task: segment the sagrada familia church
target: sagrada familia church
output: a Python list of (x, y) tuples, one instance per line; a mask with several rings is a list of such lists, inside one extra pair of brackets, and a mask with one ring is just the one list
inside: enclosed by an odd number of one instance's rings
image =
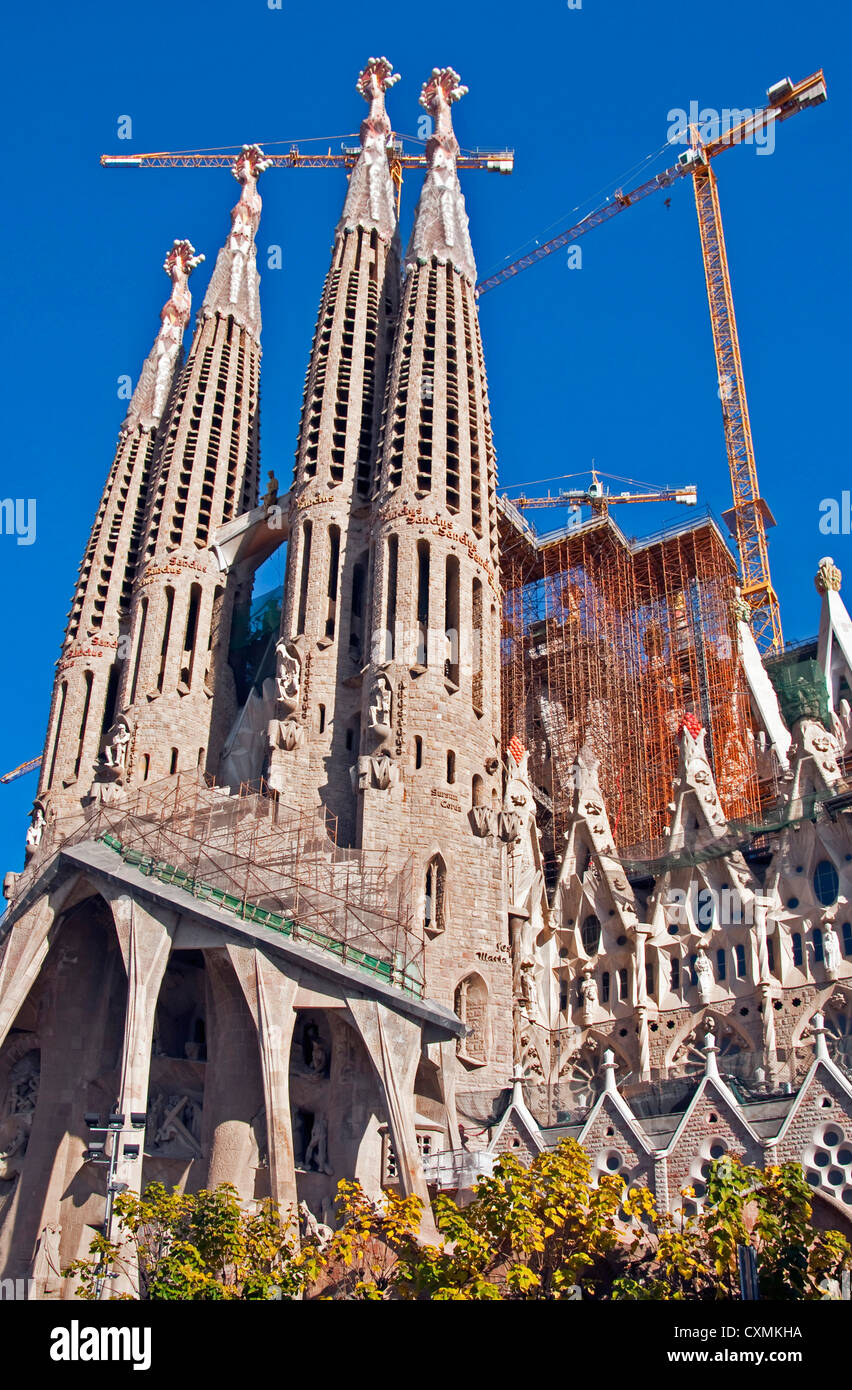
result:
[[(652, 1186), (661, 1205), (700, 1207), (709, 1161), (729, 1151), (758, 1164), (800, 1160), (825, 1224), (852, 1229), (852, 634), (833, 560), (819, 560), (814, 642), (760, 655), (727, 543), (709, 516), (632, 542), (603, 507), (577, 527), (543, 536), (498, 491), (473, 253), (458, 175), (452, 106), (465, 91), (452, 69), (434, 70), (420, 98), (433, 123), (415, 222), (403, 255), (388, 159), (390, 63), (370, 59), (357, 84), (367, 106), (311, 344), (292, 485), (260, 481), (261, 293), (256, 261), (263, 151), (245, 146), (232, 165), (240, 191), (184, 356), (195, 248), (182, 239), (165, 256), (171, 291), (123, 423), (81, 566), (59, 659), (23, 872), (6, 874), (0, 974), (0, 1276), (31, 1279), (36, 1298), (72, 1296), (58, 1270), (85, 1253), (104, 1221), (107, 1175), (91, 1136), (113, 1114), (111, 1181), (137, 1191), (155, 1180), (193, 1190), (230, 1181), (247, 1204), (268, 1196), (331, 1224), (339, 1179), (422, 1196), (449, 1191), (463, 1199), (506, 1149), (531, 1157), (569, 1134), (586, 1146), (596, 1170)], [(286, 541), (284, 591), (258, 620), (254, 572)]]

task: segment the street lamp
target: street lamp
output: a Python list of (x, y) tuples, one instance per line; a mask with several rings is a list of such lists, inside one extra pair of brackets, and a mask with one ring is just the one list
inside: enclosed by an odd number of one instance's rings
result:
[[(129, 1190), (129, 1184), (116, 1178), (116, 1170), (120, 1147), (125, 1159), (132, 1161), (140, 1159), (140, 1144), (121, 1145), (122, 1134), (126, 1132), (125, 1115), (120, 1113), (116, 1104), (102, 1124), (100, 1113), (86, 1112), (83, 1119), (91, 1133), (105, 1135), (104, 1139), (89, 1139), (83, 1161), (108, 1166), (107, 1189), (103, 1233), (109, 1243), (112, 1238), (114, 1196)], [(96, 1280), (96, 1300), (101, 1298), (105, 1279), (116, 1277), (102, 1262)], [(131, 1112), (130, 1118), (132, 1130), (144, 1129), (147, 1118), (145, 1112)], [(107, 1136), (112, 1136), (112, 1141), (108, 1155), (106, 1150)]]

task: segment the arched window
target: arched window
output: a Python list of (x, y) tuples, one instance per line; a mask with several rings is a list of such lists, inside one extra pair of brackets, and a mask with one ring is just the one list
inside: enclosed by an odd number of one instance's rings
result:
[(601, 1002), (605, 1004), (609, 1002), (610, 996), (610, 972), (606, 971), (602, 973)]
[(815, 962), (820, 963), (824, 962), (824, 942), (822, 930), (819, 928), (813, 928), (813, 940), (814, 958)]
[(842, 923), (843, 951), (845, 956), (852, 955), (852, 922), (847, 922)]
[(794, 966), (802, 967), (803, 963), (803, 952), (802, 937), (799, 932), (792, 933), (792, 942), (793, 962)]
[(716, 958), (717, 966), (716, 975), (718, 981), (724, 981), (726, 977), (726, 953), (724, 948), (719, 948), (716, 953)]
[(451, 785), (455, 783), (456, 775), (456, 756), (454, 751), (448, 749), (447, 754), (447, 775), (446, 777), (447, 783)]
[(445, 637), (446, 651), (444, 665), (444, 677), (457, 687), (460, 680), (459, 649), (460, 599), (460, 574), (458, 557), (448, 554), (445, 565)]
[(619, 997), (620, 1000), (626, 1000), (628, 995), (628, 972), (626, 968), (623, 968), (618, 971)]
[(737, 944), (734, 948), (734, 952), (736, 968), (736, 974), (738, 978), (743, 979), (746, 975), (746, 959), (745, 946), (742, 944)]
[(673, 956), (671, 959), (670, 978), (671, 990), (677, 993), (680, 989), (680, 961), (679, 957)]
[(457, 1015), (470, 1031), (457, 1041), (457, 1053), (461, 1060), (473, 1066), (482, 1066), (487, 1063), (490, 1050), (488, 992), (484, 980), (475, 972), (461, 979), (456, 988), (454, 996), (454, 1008)]
[(830, 906), (836, 901), (839, 894), (839, 876), (832, 862), (825, 859), (816, 864), (813, 876), (813, 886), (816, 897), (825, 906)]
[(425, 930), (433, 934), (443, 932), (446, 927), (446, 869), (443, 859), (438, 854), (427, 865), (425, 880), (423, 923)]
[(593, 913), (585, 918), (582, 925), (581, 934), (582, 943), (587, 954), (593, 955), (599, 951), (601, 930), (599, 920)]
[(477, 807), (486, 806), (488, 802), (487, 789), (483, 778), (479, 775), (475, 774), (472, 779), (472, 806)]

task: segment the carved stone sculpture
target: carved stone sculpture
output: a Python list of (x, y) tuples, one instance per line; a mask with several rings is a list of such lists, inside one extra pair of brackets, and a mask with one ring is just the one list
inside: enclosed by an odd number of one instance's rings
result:
[(826, 972), (832, 979), (836, 976), (840, 965), (841, 955), (838, 939), (834, 930), (830, 925), (826, 925), (824, 936), (824, 961)]
[(705, 950), (702, 946), (697, 953), (694, 970), (700, 1001), (704, 1004), (708, 1003), (711, 997), (714, 981), (713, 969)]
[(127, 723), (123, 717), (119, 717), (110, 731), (109, 740), (105, 747), (104, 755), (107, 766), (123, 771), (126, 767), (128, 749), (131, 741), (131, 733)]
[(328, 1162), (328, 1121), (325, 1112), (317, 1112), (314, 1117), (310, 1138), (304, 1154), (304, 1165), (306, 1169), (327, 1174), (332, 1174), (333, 1170)]
[(589, 1025), (593, 1019), (594, 1012), (598, 1005), (598, 991), (597, 984), (590, 968), (586, 967), (582, 976), (579, 989), (580, 995), (582, 1022)]
[(392, 726), (392, 718), (393, 696), (391, 685), (385, 673), (380, 673), (375, 680), (371, 694), (369, 709), (369, 723), (372, 730), (383, 738), (390, 737)]
[(26, 833), (25, 841), (26, 849), (32, 851), (40, 845), (46, 825), (46, 821), (42, 807), (38, 804), (33, 808), (31, 823)]
[(278, 701), (284, 707), (293, 711), (298, 705), (301, 684), (301, 672), (302, 666), (300, 654), (294, 644), (288, 641), (280, 640), (276, 647), (277, 664), (276, 681)]

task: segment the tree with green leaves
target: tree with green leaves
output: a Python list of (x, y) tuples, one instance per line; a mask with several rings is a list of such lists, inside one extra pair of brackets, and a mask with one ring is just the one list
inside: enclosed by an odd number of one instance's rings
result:
[[(432, 1204), (441, 1244), (426, 1243), (420, 1237), (421, 1200), (388, 1192), (375, 1201), (354, 1180), (338, 1184), (338, 1229), (299, 1240), (295, 1219), (282, 1218), (271, 1200), (245, 1212), (232, 1186), (186, 1195), (153, 1183), (140, 1198), (129, 1192), (116, 1199), (117, 1242), (96, 1235), (87, 1260), (77, 1260), (64, 1273), (77, 1278), (80, 1297), (93, 1298), (104, 1271), (130, 1259), (138, 1264), (140, 1298), (198, 1300), (296, 1298), (378, 1301), (595, 1300), (706, 1300), (739, 1298), (738, 1246), (749, 1245), (756, 1251), (761, 1299), (811, 1300), (825, 1297), (826, 1284), (852, 1268), (852, 1249), (841, 1233), (817, 1231), (812, 1224), (812, 1194), (798, 1163), (760, 1169), (728, 1156), (712, 1164), (701, 1213), (660, 1211), (647, 1187), (629, 1187), (619, 1175), (592, 1177), (590, 1156), (575, 1140), (564, 1140), (525, 1166), (512, 1154), (503, 1155), (463, 1208), (443, 1193)], [(685, 1187), (684, 1203), (696, 1194)]]

